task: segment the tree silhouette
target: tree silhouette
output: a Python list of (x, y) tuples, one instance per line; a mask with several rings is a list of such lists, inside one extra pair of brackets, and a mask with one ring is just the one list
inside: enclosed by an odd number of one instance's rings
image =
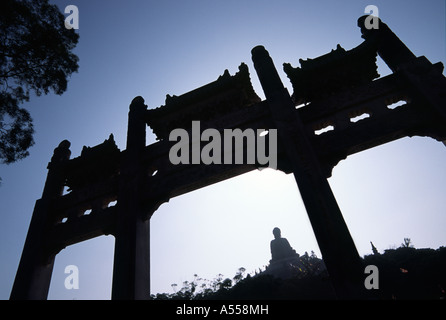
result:
[(404, 238), (404, 243), (401, 244), (401, 247), (412, 248), (413, 248), (413, 246), (410, 238)]
[(29, 155), (28, 149), (34, 144), (33, 136), (34, 130), (31, 116), (27, 110), (19, 107), (22, 103), (29, 100), (31, 91), (38, 96), (42, 94), (47, 94), (51, 91), (59, 95), (66, 91), (69, 76), (78, 70), (78, 57), (71, 52), (77, 44), (79, 37), (73, 30), (65, 28), (64, 17), (56, 5), (50, 5), (47, 0), (0, 0), (0, 162), (10, 164)]

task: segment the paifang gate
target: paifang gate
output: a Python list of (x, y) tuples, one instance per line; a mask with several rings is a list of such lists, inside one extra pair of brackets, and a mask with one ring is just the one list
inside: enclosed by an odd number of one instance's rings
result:
[[(446, 82), (442, 63), (433, 64), (423, 56), (417, 58), (384, 23), (379, 21), (378, 29), (367, 29), (364, 17), (357, 19), (364, 41), (357, 47), (347, 51), (339, 46), (327, 54), (314, 59), (300, 60), (300, 68), (284, 63), (284, 70), (293, 85), (292, 96), (284, 87), (269, 53), (261, 45), (252, 49), (252, 60), (266, 98), (263, 102), (253, 90), (247, 65), (242, 63), (233, 77), (226, 71), (218, 80), (180, 96), (167, 96), (165, 106), (148, 110), (142, 97), (136, 97), (130, 104), (126, 150), (119, 150), (112, 137), (96, 147), (85, 147), (79, 157), (70, 159), (70, 144), (66, 139), (54, 150), (42, 196), (36, 203), (10, 298), (15, 299), (47, 299), (55, 257), (64, 247), (105, 234), (113, 234), (115, 241), (112, 299), (150, 299), (150, 218), (160, 205), (174, 197), (259, 168), (260, 163), (240, 164), (171, 164), (168, 154), (174, 142), (169, 141), (169, 133), (178, 127), (190, 131), (193, 121), (200, 121), (201, 130), (212, 128), (221, 131), (225, 129), (277, 129), (277, 169), (294, 176), (337, 296), (341, 299), (363, 297), (364, 268), (341, 212), (327, 180), (336, 164), (349, 155), (407, 136), (428, 136), (440, 141), (446, 141)], [(380, 79), (376, 65), (378, 54), (393, 73)], [(146, 147), (146, 126), (151, 127), (159, 140)], [(356, 123), (350, 120), (364, 114), (368, 117)], [(321, 134), (315, 133), (327, 126), (333, 129)], [(404, 103), (397, 108), (387, 107), (399, 101)], [(70, 193), (63, 194), (64, 186), (69, 186)]]

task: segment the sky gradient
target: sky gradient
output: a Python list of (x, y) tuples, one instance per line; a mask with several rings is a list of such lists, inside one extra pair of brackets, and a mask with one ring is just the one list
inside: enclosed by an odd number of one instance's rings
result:
[[(104, 141), (112, 132), (119, 149), (125, 150), (128, 106), (134, 97), (141, 95), (150, 109), (164, 104), (166, 94), (180, 95), (217, 79), (227, 69), (233, 75), (243, 61), (248, 65), (255, 91), (263, 99), (263, 93), (251, 60), (251, 48), (261, 44), (268, 50), (285, 85), (291, 93), (292, 87), (281, 67), (285, 61), (299, 67), (299, 59), (314, 58), (329, 52), (339, 43), (347, 51), (363, 42), (356, 22), (368, 4), (377, 5), (380, 17), (412, 51), (417, 56), (425, 55), (432, 63), (445, 62), (445, 1), (290, 1), (233, 1), (97, 1), (51, 1), (63, 9), (72, 3), (79, 8), (79, 43), (74, 52), (79, 56), (79, 72), (71, 76), (66, 94), (32, 97), (26, 106), (35, 121), (35, 143), (28, 158), (9, 166), (1, 165), (0, 210), (3, 220), (0, 226), (0, 299), (8, 299), (19, 261), (35, 202), (41, 196), (47, 172), (46, 168), (55, 148), (64, 138), (71, 142), (72, 157), (79, 156), (83, 146), (94, 146)], [(151, 291), (173, 293), (170, 284), (193, 280), (195, 274), (211, 280), (219, 274), (232, 278), (240, 266), (251, 272), (267, 265), (270, 258), (269, 243), (273, 238), (272, 229), (278, 227), (299, 255), (312, 250), (320, 257), (320, 253), (293, 176), (269, 169), (246, 174), (173, 199), (161, 206), (151, 219)], [(444, 227), (446, 223), (446, 146), (429, 138), (406, 138), (348, 157), (336, 166), (329, 181), (361, 257), (371, 253), (371, 240), (379, 251), (400, 246), (404, 238), (410, 238), (416, 248), (436, 248), (446, 245)], [(110, 299), (114, 240), (113, 236), (103, 236), (65, 249), (57, 256), (48, 299)], [(67, 290), (64, 286), (66, 265), (76, 265), (79, 270), (79, 290)], [(378, 60), (380, 76), (388, 75), (389, 69)], [(153, 143), (155, 138), (148, 128), (147, 144)]]

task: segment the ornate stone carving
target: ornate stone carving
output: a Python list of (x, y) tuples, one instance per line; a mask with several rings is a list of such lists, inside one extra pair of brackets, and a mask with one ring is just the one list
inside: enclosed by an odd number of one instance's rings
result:
[(189, 129), (193, 120), (206, 121), (218, 117), (235, 110), (246, 108), (261, 101), (255, 92), (250, 81), (249, 71), (247, 65), (243, 63), (239, 66), (239, 71), (232, 77), (227, 70), (215, 81), (199, 88), (179, 96), (173, 96), (167, 95), (165, 105), (155, 109), (148, 110), (146, 119), (147, 123), (152, 129), (158, 140), (167, 140), (170, 132), (174, 129), (178, 128)]
[[(357, 250), (326, 178), (335, 164), (349, 155), (405, 136), (426, 135), (441, 141), (446, 140), (446, 79), (442, 73), (443, 64), (432, 65), (425, 57), (416, 58), (386, 25), (380, 22), (379, 30), (365, 30), (362, 17), (358, 22), (363, 31), (364, 43), (348, 52), (339, 46), (330, 53), (314, 59), (300, 60), (301, 69), (285, 64), (284, 68), (293, 84), (294, 102), (284, 86), (270, 56), (263, 46), (252, 49), (252, 57), (266, 100), (261, 102), (251, 84), (247, 65), (242, 63), (234, 77), (227, 71), (216, 81), (178, 97), (167, 96), (165, 105), (153, 110), (147, 110), (142, 97), (135, 98), (130, 107), (126, 150), (120, 152), (112, 136), (96, 147), (83, 147), (81, 156), (70, 160), (70, 143), (65, 140), (54, 150), (41, 200), (37, 200), (10, 299), (46, 299), (50, 283), (55, 254), (63, 247), (110, 232), (115, 236), (115, 253), (112, 299), (148, 299), (150, 288), (150, 246), (149, 219), (160, 204), (174, 197), (255, 169), (257, 164), (205, 165), (172, 164), (169, 160), (170, 141), (166, 141), (171, 130), (178, 128), (190, 130), (193, 119), (202, 121), (202, 127), (221, 129), (227, 128), (276, 129), (279, 137), (277, 152), (279, 169), (293, 174), (297, 183), (320, 249), (337, 294), (341, 298), (357, 298), (364, 293), (362, 268)], [(299, 268), (305, 262), (279, 234), (278, 248), (267, 271), (273, 273), (293, 264)], [(375, 61), (377, 52), (394, 73), (372, 82), (378, 75)], [(146, 147), (146, 123), (152, 128), (159, 141)], [(334, 130), (320, 134), (314, 132), (330, 123)], [(69, 186), (73, 192), (63, 195), (63, 185)], [(403, 100), (404, 105), (394, 108), (388, 105)], [(296, 110), (295, 103), (311, 102)], [(352, 121), (363, 114), (368, 116), (364, 119)]]
[(75, 190), (95, 182), (101, 181), (119, 173), (120, 151), (114, 140), (113, 133), (103, 143), (93, 147), (88, 147), (84, 146), (80, 157), (75, 158), (69, 161), (66, 167), (66, 184), (69, 188), (69, 190)]
[(313, 59), (299, 60), (301, 67), (294, 68), (288, 63), (284, 63), (283, 69), (292, 83), (294, 92), (292, 97), (296, 105), (322, 99), (327, 97), (344, 89), (354, 87), (369, 82), (378, 77), (376, 62), (377, 51), (365, 41), (361, 45), (351, 50), (347, 51), (338, 44), (336, 50), (333, 50), (329, 53)]

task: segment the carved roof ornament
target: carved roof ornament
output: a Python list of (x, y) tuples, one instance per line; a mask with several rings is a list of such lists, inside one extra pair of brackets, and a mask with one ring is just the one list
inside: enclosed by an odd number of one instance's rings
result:
[(251, 84), (248, 66), (243, 62), (239, 67), (239, 72), (232, 76), (227, 69), (217, 80), (199, 88), (179, 96), (166, 95), (165, 105), (147, 111), (147, 116), (146, 121), (156, 135), (158, 140), (168, 139), (169, 134), (172, 130), (177, 128), (190, 129), (193, 120), (204, 121), (221, 116), (235, 110), (246, 108), (261, 101), (255, 92)]
[(347, 51), (339, 45), (329, 53), (313, 59), (299, 60), (301, 67), (294, 68), (288, 63), (284, 63), (283, 68), (291, 82), (294, 90), (292, 97), (296, 105), (322, 99), (340, 91), (361, 85), (379, 77), (377, 70), (376, 59), (377, 54), (375, 46), (371, 45), (366, 41), (355, 48)]
[(79, 157), (69, 160), (66, 169), (66, 184), (69, 188), (69, 190), (75, 190), (94, 182), (102, 179), (106, 179), (119, 173), (120, 154), (120, 150), (115, 143), (113, 134), (110, 134), (109, 139), (105, 140), (103, 143), (93, 147), (84, 146)]

